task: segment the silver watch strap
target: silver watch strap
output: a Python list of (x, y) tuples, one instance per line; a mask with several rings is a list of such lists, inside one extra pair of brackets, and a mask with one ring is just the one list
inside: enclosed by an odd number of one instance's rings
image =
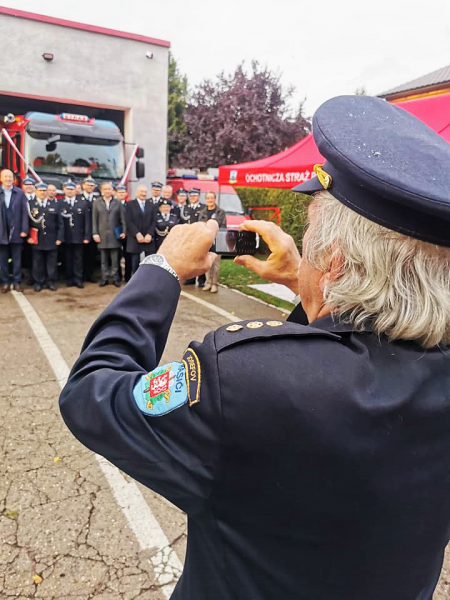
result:
[(176, 272), (162, 255), (157, 254), (153, 254), (146, 257), (140, 262), (140, 265), (152, 265), (161, 267), (167, 271), (171, 274), (179, 281), (179, 278)]

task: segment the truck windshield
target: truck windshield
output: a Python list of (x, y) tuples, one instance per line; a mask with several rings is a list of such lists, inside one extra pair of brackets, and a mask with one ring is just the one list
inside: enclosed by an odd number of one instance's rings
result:
[(121, 141), (61, 134), (56, 141), (52, 141), (52, 134), (43, 132), (31, 132), (27, 130), (25, 134), (25, 158), (37, 173), (44, 174), (77, 175), (90, 175), (102, 179), (120, 179), (124, 173), (124, 149)]
[[(237, 194), (221, 193), (219, 203), (221, 208), (228, 214), (232, 214), (243, 215), (244, 211), (240, 198)], [(206, 204), (205, 196), (205, 192), (201, 192), (200, 201), (204, 204)]]

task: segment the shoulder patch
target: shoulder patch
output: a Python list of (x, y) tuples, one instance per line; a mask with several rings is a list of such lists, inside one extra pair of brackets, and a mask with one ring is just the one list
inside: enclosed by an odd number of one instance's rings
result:
[(201, 379), (201, 365), (198, 356), (192, 348), (188, 348), (185, 352), (182, 361), (184, 365), (185, 369), (187, 390), (187, 394), (190, 406), (199, 402)]
[(185, 365), (180, 362), (174, 362), (158, 367), (151, 372), (141, 377), (133, 390), (133, 397), (140, 411), (145, 414), (151, 416), (161, 416), (174, 410), (187, 403), (188, 399), (186, 380)]

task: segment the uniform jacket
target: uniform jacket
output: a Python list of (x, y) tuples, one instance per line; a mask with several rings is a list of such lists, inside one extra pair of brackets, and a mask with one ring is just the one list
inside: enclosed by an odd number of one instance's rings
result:
[[(224, 210), (216, 206), (215, 211), (210, 218), (215, 220), (218, 222), (219, 228), (226, 228), (227, 224), (226, 223), (226, 214)], [(199, 213), (198, 221), (207, 221), (208, 219), (207, 207), (205, 205)]]
[(156, 214), (156, 226), (155, 233), (156, 249), (158, 249), (162, 243), (164, 239), (168, 234), (173, 227), (178, 224), (178, 218), (174, 212), (170, 211), (168, 220), (166, 221), (161, 213), (158, 211)]
[[(58, 200), (49, 201), (47, 200), (45, 208), (41, 207), (37, 198), (29, 202), (29, 208), (31, 216), (29, 223), (29, 227), (38, 229), (38, 244), (32, 246), (39, 250), (54, 250), (58, 248), (55, 243), (57, 240), (64, 241), (64, 225)], [(33, 219), (39, 221), (37, 224)]]
[(0, 185), (0, 244), (5, 245), (11, 243), (22, 243), (24, 238), (20, 237), (20, 233), (24, 232), (28, 233), (29, 229), (27, 206), (27, 200), (25, 194), (17, 187), (13, 185), (10, 203), (11, 217), (11, 221), (9, 229), (9, 236), (6, 220), (6, 208), (3, 188)]
[(63, 218), (65, 242), (67, 244), (81, 244), (86, 240), (91, 240), (92, 224), (92, 220), (89, 203), (80, 196), (74, 197), (74, 206), (72, 207), (69, 199), (64, 198), (59, 201), (60, 209)]
[(423, 350), (413, 342), (390, 342), (367, 329), (360, 333), (328, 315), (309, 325), (262, 320), (224, 326), (206, 336), (202, 343), (191, 343), (181, 367), (173, 362), (164, 372), (184, 375), (192, 387), (188, 402), (158, 417), (145, 415), (132, 394), (137, 383), (159, 365), (181, 289), (174, 276), (156, 266), (142, 265), (127, 285), (93, 325), (61, 395), (60, 406), (65, 423), (84, 444), (151, 489), (164, 496), (188, 514), (188, 543), (184, 572), (172, 596), (173, 600), (430, 600), (440, 572), (450, 524), (450, 347)]
[(191, 216), (189, 222), (192, 223), (198, 222), (201, 210), (205, 208), (205, 204), (199, 203), (194, 207), (193, 205), (189, 205), (188, 209), (187, 213)]
[(125, 212), (124, 208), (120, 201), (113, 197), (110, 202), (110, 208), (108, 211), (104, 199), (100, 196), (94, 201), (92, 211), (92, 235), (99, 235), (101, 240), (98, 244), (99, 249), (117, 249), (121, 247), (121, 240), (116, 237), (115, 228), (122, 226), (123, 233), (126, 233)]
[[(125, 212), (127, 228), (127, 252), (138, 254), (143, 251), (154, 252), (155, 248), (155, 237), (156, 215), (157, 208), (147, 200), (145, 203), (145, 209), (143, 213), (139, 203), (136, 199), (128, 202), (125, 206)], [(150, 234), (152, 237), (152, 242), (148, 244), (146, 243), (139, 243), (135, 237), (139, 232), (143, 235)]]

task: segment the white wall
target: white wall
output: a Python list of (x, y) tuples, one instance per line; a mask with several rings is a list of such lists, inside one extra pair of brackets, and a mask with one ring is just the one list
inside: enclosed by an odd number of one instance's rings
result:
[[(146, 178), (142, 181), (148, 184), (155, 179), (164, 181), (166, 172), (168, 48), (158, 45), (91, 32), (0, 14), (0, 38), (3, 42), (0, 63), (0, 94), (29, 94), (54, 98), (90, 105), (94, 104), (125, 110), (125, 141), (139, 143), (145, 150)], [(53, 53), (54, 61), (48, 62), (41, 57), (44, 52)], [(153, 52), (153, 59), (146, 58), (147, 52)]]

